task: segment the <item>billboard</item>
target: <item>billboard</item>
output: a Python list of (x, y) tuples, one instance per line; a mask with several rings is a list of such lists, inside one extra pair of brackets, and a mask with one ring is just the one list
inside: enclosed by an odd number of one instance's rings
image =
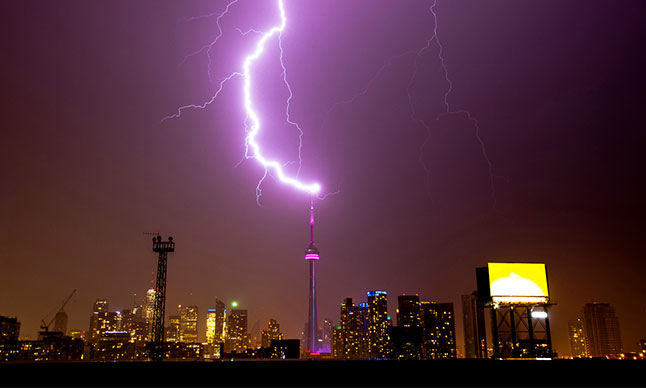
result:
[(491, 298), (493, 302), (504, 303), (548, 303), (549, 295), (545, 263), (488, 263), (489, 286)]

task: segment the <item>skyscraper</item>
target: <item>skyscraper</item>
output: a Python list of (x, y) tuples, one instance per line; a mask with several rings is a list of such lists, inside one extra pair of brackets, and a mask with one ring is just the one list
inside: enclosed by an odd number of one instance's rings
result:
[(403, 295), (398, 296), (397, 321), (397, 325), (401, 327), (417, 327), (421, 328), (422, 323), (421, 318), (420, 300), (418, 295), (407, 295), (403, 294)]
[(272, 340), (283, 340), (283, 335), (280, 331), (280, 326), (275, 319), (270, 319), (268, 323), (268, 328), (263, 330), (262, 335), (261, 345), (264, 349), (270, 347)]
[(181, 315), (170, 315), (169, 318), (169, 325), (166, 332), (166, 342), (180, 342), (180, 327)]
[(422, 337), (423, 337), (420, 300), (418, 295), (404, 295), (398, 296), (398, 308), (396, 309), (397, 317), (397, 327), (391, 327), (388, 332), (391, 340), (389, 353), (391, 357), (401, 359), (420, 359), (423, 357), (422, 346)]
[(584, 323), (586, 343), (586, 351), (589, 356), (597, 357), (618, 355), (623, 352), (618, 319), (615, 313), (614, 308), (607, 303), (595, 303), (597, 302), (584, 305)]
[(586, 357), (587, 353), (585, 347), (584, 323), (582, 318), (575, 318), (577, 319), (568, 321), (568, 333), (571, 356), (574, 357)]
[(387, 291), (367, 291), (368, 305), (368, 352), (370, 358), (382, 358), (386, 357), (388, 339), (387, 336), (388, 328), (390, 325), (387, 308)]
[(210, 345), (214, 345), (215, 343), (216, 320), (216, 309), (207, 309), (206, 326), (206, 342)]
[(67, 332), (68, 316), (63, 310), (56, 312), (53, 330), (54, 331), (64, 333), (62, 334), (66, 336)]
[(179, 308), (180, 320), (180, 327), (179, 332), (180, 342), (191, 343), (198, 343), (198, 306), (194, 305), (186, 306), (182, 307), (180, 304)]
[(315, 224), (314, 217), (313, 196), (310, 202), (310, 243), (305, 253), (305, 260), (310, 262), (309, 300), (308, 313), (307, 330), (305, 334), (306, 342), (303, 347), (304, 351), (317, 352), (318, 350), (317, 332), (318, 327), (317, 320), (317, 308), (315, 266), (315, 264), (319, 259), (319, 251), (314, 242), (314, 226)]
[(351, 298), (346, 298), (341, 306), (341, 335), (343, 343), (344, 358), (349, 359), (360, 359), (368, 357), (366, 336), (364, 332), (364, 320), (362, 312), (358, 306), (354, 305)]
[(239, 309), (233, 309), (228, 317), (227, 328), (227, 333), (225, 345), (225, 352), (229, 352), (234, 351), (238, 353), (244, 352), (247, 348), (248, 343), (247, 310)]
[(423, 329), (423, 343), (424, 357), (427, 359), (456, 359), (456, 353), (455, 324), (453, 303), (421, 302)]
[(479, 303), (478, 298), (477, 291), (469, 295), (462, 295), (463, 327), (464, 331), (465, 353), (465, 358), (479, 358), (483, 359), (487, 358), (486, 327), (483, 305)]
[(151, 288), (146, 291), (142, 307), (142, 312), (148, 326), (150, 334), (148, 339), (152, 339), (152, 327), (154, 319), (155, 297), (155, 293), (156, 293), (154, 288)]

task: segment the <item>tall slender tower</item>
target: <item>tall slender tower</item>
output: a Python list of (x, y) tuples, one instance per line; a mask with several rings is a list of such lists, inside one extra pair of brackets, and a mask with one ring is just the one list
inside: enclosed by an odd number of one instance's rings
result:
[(310, 233), (311, 237), (309, 246), (305, 252), (305, 260), (310, 261), (309, 304), (309, 308), (306, 340), (307, 342), (304, 347), (305, 351), (317, 352), (317, 340), (316, 336), (317, 330), (316, 288), (315, 268), (315, 264), (319, 259), (319, 251), (314, 242), (314, 227), (315, 223), (314, 218), (313, 196), (310, 201)]

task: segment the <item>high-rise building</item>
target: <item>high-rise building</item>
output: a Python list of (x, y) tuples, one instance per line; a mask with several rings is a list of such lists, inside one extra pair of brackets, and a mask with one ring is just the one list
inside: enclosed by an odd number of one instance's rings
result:
[(362, 359), (368, 357), (366, 335), (364, 332), (364, 318), (359, 306), (354, 305), (351, 298), (346, 298), (341, 306), (341, 312), (340, 316), (341, 326), (341, 334), (343, 342), (344, 354), (344, 359)]
[(180, 329), (181, 315), (170, 315), (169, 318), (169, 325), (166, 332), (166, 342), (180, 342)]
[(421, 305), (420, 300), (418, 295), (403, 295), (398, 296), (398, 307), (396, 310), (398, 326), (390, 329), (388, 333), (391, 341), (389, 353), (391, 358), (408, 359), (420, 359), (423, 357), (422, 346), (422, 341), (423, 333), (422, 328)]
[(331, 354), (332, 358), (337, 359), (345, 359), (344, 345), (343, 334), (341, 325), (333, 328), (332, 334), (331, 349)]
[(619, 324), (614, 308), (607, 303), (595, 303), (597, 302), (584, 305), (584, 321), (586, 344), (586, 351), (588, 355), (593, 357), (612, 356), (623, 353)]
[(268, 323), (268, 328), (263, 330), (262, 334), (261, 345), (264, 349), (270, 347), (272, 340), (283, 340), (283, 335), (280, 331), (280, 326), (275, 319), (270, 319)]
[(315, 266), (319, 259), (319, 251), (314, 242), (314, 226), (315, 224), (314, 217), (313, 196), (310, 202), (310, 243), (305, 252), (305, 260), (310, 263), (309, 291), (307, 330), (305, 334), (306, 343), (302, 346), (305, 352), (318, 352), (318, 344), (317, 333), (318, 329), (317, 318), (317, 306), (316, 285)]
[(187, 306), (183, 306), (179, 305), (180, 323), (180, 327), (179, 331), (180, 337), (180, 342), (191, 343), (198, 343), (198, 306), (194, 305)]
[(568, 334), (569, 338), (570, 352), (572, 357), (587, 357), (586, 344), (584, 330), (584, 321), (580, 318), (575, 318), (577, 319), (568, 321)]
[(243, 309), (232, 309), (230, 314), (228, 317), (227, 328), (227, 332), (225, 344), (225, 352), (228, 353), (234, 351), (237, 353), (242, 353), (247, 349), (248, 343), (248, 335), (247, 310)]
[(95, 300), (92, 314), (90, 318), (89, 335), (89, 341), (96, 344), (100, 339), (102, 334), (107, 330), (116, 330), (116, 319), (112, 323), (112, 320), (116, 317), (116, 313), (114, 317), (108, 312), (108, 302), (105, 300)]
[(423, 339), (422, 343), (424, 358), (429, 359), (456, 359), (455, 323), (453, 303), (421, 302), (421, 306), (423, 327)]
[(224, 303), (216, 297), (216, 306), (215, 310), (216, 314), (215, 327), (215, 343), (219, 344), (220, 343), (224, 342), (225, 336), (226, 325), (227, 313), (226, 307)]
[(370, 358), (385, 358), (387, 355), (387, 349), (388, 339), (387, 334), (390, 323), (387, 308), (387, 291), (367, 291), (368, 305), (368, 352)]
[(210, 345), (214, 345), (215, 343), (216, 318), (216, 309), (207, 309), (206, 324), (206, 342)]
[(398, 296), (398, 307), (396, 311), (397, 315), (397, 326), (404, 327), (416, 327), (421, 328), (422, 324), (421, 317), (420, 300), (418, 295), (407, 295), (403, 294), (403, 295)]
[(155, 300), (155, 296), (156, 292), (154, 288), (151, 288), (146, 291), (143, 302), (142, 307), (142, 314), (147, 324), (149, 329), (149, 333), (147, 341), (152, 339), (152, 327), (154, 319)]
[(487, 358), (486, 325), (484, 315), (484, 308), (478, 300), (478, 295), (476, 290), (471, 295), (462, 295), (463, 322), (465, 349), (465, 358), (479, 358), (483, 359)]
[(67, 333), (68, 315), (63, 311), (58, 311), (55, 316), (53, 331), (60, 332), (64, 334), (62, 335), (66, 335)]

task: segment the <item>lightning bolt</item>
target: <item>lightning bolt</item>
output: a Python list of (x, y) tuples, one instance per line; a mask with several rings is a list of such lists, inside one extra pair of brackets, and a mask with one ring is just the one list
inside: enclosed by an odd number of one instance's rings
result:
[[(243, 32), (239, 27), (237, 31), (244, 36), (252, 32), (261, 35), (255, 46), (255, 50), (244, 58), (241, 71), (235, 71), (219, 82), (219, 86), (214, 95), (207, 101), (202, 104), (192, 104), (179, 107), (177, 113), (164, 117), (162, 121), (181, 117), (182, 112), (187, 109), (204, 109), (215, 101), (227, 82), (236, 77), (242, 78), (243, 104), (246, 115), (243, 123), (246, 135), (245, 140), (245, 152), (243, 157), (236, 167), (243, 161), (247, 159), (256, 159), (264, 169), (264, 174), (256, 186), (256, 200), (259, 205), (262, 194), (261, 185), (269, 174), (285, 184), (322, 199), (337, 193), (329, 193), (323, 196), (319, 196), (321, 186), (317, 183), (306, 183), (298, 179), (302, 165), (302, 143), (303, 131), (300, 125), (291, 118), (290, 112), (291, 102), (293, 98), (293, 91), (287, 79), (287, 70), (284, 60), (284, 52), (282, 44), (282, 34), (286, 27), (287, 21), (283, 0), (278, 0), (277, 4), (280, 15), (280, 24), (265, 32), (252, 29)], [(254, 64), (261, 56), (265, 49), (266, 42), (276, 36), (280, 53), (279, 59), (282, 70), (281, 76), (289, 94), (286, 102), (285, 119), (288, 124), (293, 126), (299, 131), (298, 171), (294, 177), (288, 175), (283, 168), (294, 162), (288, 162), (282, 165), (278, 161), (267, 159), (264, 155), (256, 139), (262, 127), (260, 118), (255, 109), (255, 104), (253, 100), (251, 70)], [(219, 33), (213, 41), (199, 50), (186, 56), (183, 62), (193, 56), (206, 51), (209, 61), (209, 79), (210, 77), (211, 62), (210, 51), (224, 33), (219, 22), (228, 12), (230, 7), (239, 0), (234, 0), (228, 4), (223, 12), (201, 16), (194, 19), (218, 15), (216, 22)]]
[[(497, 203), (492, 164), (488, 156), (484, 142), (480, 136), (480, 128), (478, 120), (472, 115), (470, 111), (462, 109), (452, 110), (449, 103), (449, 96), (453, 89), (453, 83), (448, 75), (448, 71), (443, 54), (444, 48), (438, 36), (438, 18), (435, 9), (437, 5), (437, 0), (433, 0), (432, 4), (429, 8), (434, 20), (433, 34), (428, 40), (426, 45), (418, 50), (414, 64), (414, 72), (406, 89), (411, 109), (411, 119), (421, 124), (427, 131), (427, 136), (420, 149), (420, 155), (419, 160), (427, 174), (430, 183), (430, 172), (422, 158), (424, 149), (430, 140), (431, 136), (431, 126), (423, 120), (417, 117), (413, 104), (412, 97), (410, 93), (410, 89), (417, 75), (418, 69), (418, 61), (421, 54), (426, 50), (430, 48), (432, 42), (435, 41), (438, 47), (438, 56), (441, 68), (444, 74), (444, 78), (448, 85), (448, 87), (444, 94), (443, 102), (444, 104), (444, 111), (434, 119), (438, 122), (441, 117), (449, 115), (461, 115), (466, 117), (467, 121), (472, 122), (475, 130), (475, 136), (481, 147), (482, 155), (487, 164), (490, 184), (490, 193), (494, 210)], [(429, 196), (431, 196), (429, 187)]]

